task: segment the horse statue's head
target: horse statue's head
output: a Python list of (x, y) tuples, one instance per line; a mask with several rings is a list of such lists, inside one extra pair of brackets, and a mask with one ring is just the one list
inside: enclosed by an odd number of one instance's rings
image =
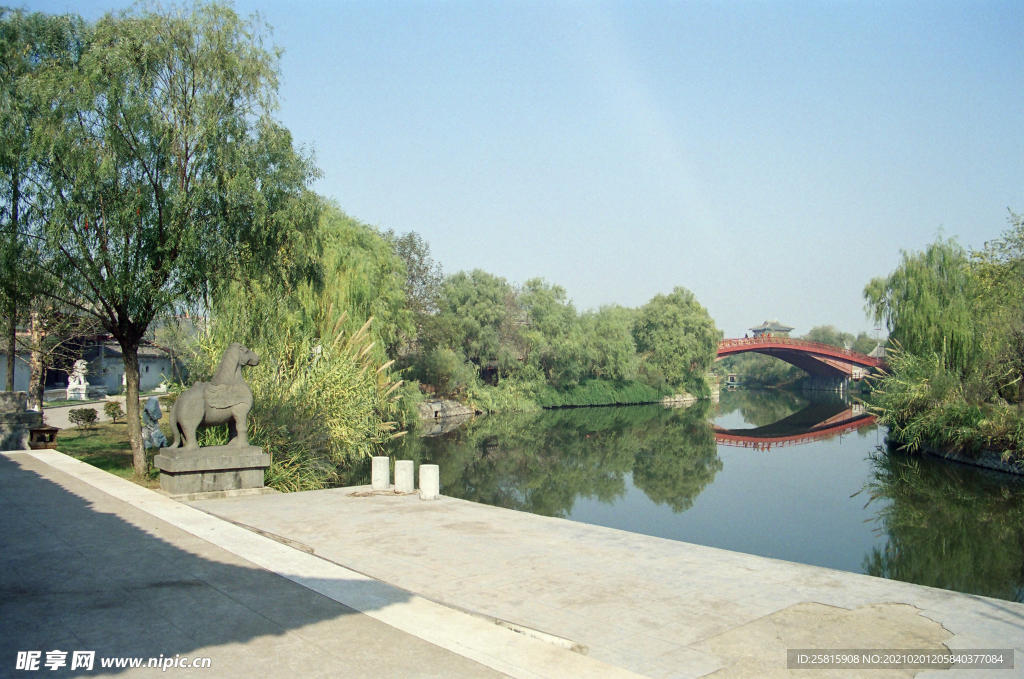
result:
[(210, 384), (226, 384), (241, 381), (241, 366), (255, 366), (259, 364), (259, 358), (257, 353), (236, 342), (230, 344), (220, 362), (213, 378)]

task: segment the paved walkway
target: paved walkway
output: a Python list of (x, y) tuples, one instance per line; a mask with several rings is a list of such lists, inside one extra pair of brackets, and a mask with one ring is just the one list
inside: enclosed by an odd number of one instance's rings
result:
[(785, 668), (787, 648), (1016, 648), (1015, 670), (888, 671), (870, 670), (805, 671), (811, 676), (930, 677), (1024, 677), (1024, 605), (855, 574), (775, 560), (481, 505), (451, 498), (426, 503), (413, 496), (354, 497), (353, 488), (192, 502), (203, 510), (296, 541), (319, 556), (430, 599), (560, 637), (587, 647), (587, 656), (650, 677), (793, 677)]
[[(114, 673), (129, 677), (153, 677), (154, 669), (100, 670), (100, 657), (157, 658), (162, 657), (211, 658), (211, 668), (199, 674), (211, 677), (422, 677), (499, 678), (502, 674), (381, 622), (255, 564), (110, 495), (27, 454), (0, 454), (0, 676), (91, 676)], [(67, 666), (55, 672), (45, 668), (46, 651), (95, 650), (94, 671), (70, 671), (72, 653), (66, 655)], [(40, 673), (15, 671), (17, 651), (41, 650)], [(171, 667), (167, 673), (191, 672)]]
[(323, 559), (302, 545), (247, 529), (54, 451), (0, 452), (0, 676), (7, 676), (20, 650), (95, 650), (98, 657), (209, 657), (218, 669), (210, 676), (309, 677), (512, 677), (516, 679), (637, 679), (634, 673), (576, 653), (550, 640), (497, 625), (494, 620), (453, 609)]

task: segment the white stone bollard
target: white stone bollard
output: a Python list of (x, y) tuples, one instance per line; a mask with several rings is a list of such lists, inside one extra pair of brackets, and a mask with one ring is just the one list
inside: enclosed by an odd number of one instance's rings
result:
[(387, 457), (373, 457), (371, 471), (371, 484), (373, 490), (388, 490), (390, 487), (390, 459)]
[(414, 492), (414, 463), (410, 460), (399, 460), (395, 462), (395, 491), (402, 493), (410, 493)]
[(421, 464), (419, 471), (420, 500), (434, 500), (439, 498), (439, 469), (438, 465)]

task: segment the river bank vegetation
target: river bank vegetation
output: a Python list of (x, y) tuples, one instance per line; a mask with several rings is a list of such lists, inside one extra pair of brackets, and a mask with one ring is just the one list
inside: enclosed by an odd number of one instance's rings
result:
[[(649, 402), (682, 392), (705, 397), (720, 332), (693, 294), (680, 286), (636, 309), (611, 306), (579, 313), (560, 286), (535, 278), (518, 285), (481, 270), (444, 275), (418, 234), (385, 232), (358, 221), (310, 189), (319, 172), (314, 159), (275, 118), (281, 54), (270, 42), (270, 30), (258, 17), (242, 18), (229, 5), (210, 3), (167, 9), (145, 4), (89, 22), (80, 17), (0, 9), (0, 220), (0, 294), (11, 391), (19, 348), (32, 356), (31, 399), (40, 406), (47, 369), (54, 367), (55, 347), (65, 347), (68, 360), (86, 338), (103, 335), (117, 343), (124, 358), (128, 436), (137, 480), (148, 479), (149, 467), (141, 436), (138, 350), (147, 341), (174, 355), (173, 388), (209, 377), (229, 342), (241, 341), (262, 357), (245, 375), (255, 395), (249, 437), (274, 455), (267, 483), (284, 490), (330, 486), (356, 461), (379, 452), (416, 423), (416, 401), (431, 396), (456, 398), (483, 411), (531, 411), (547, 406)], [(211, 444), (226, 436), (224, 429), (203, 434)]]
[(953, 240), (939, 238), (922, 252), (904, 253), (901, 265), (887, 277), (871, 280), (864, 292), (869, 312), (887, 325), (891, 342), (888, 374), (876, 380), (872, 407), (879, 416), (879, 422), (889, 427), (891, 440), (913, 451), (925, 447), (971, 455), (994, 449), (1006, 459), (1021, 460), (1024, 450), (1024, 217), (1011, 213), (1008, 230), (978, 251), (968, 251)]

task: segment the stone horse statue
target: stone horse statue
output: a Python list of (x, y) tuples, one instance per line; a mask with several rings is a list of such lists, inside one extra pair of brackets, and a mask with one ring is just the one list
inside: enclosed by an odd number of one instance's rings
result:
[(256, 353), (238, 343), (232, 343), (223, 356), (211, 382), (199, 382), (180, 394), (171, 408), (169, 419), (173, 434), (173, 441), (167, 449), (199, 450), (195, 432), (198, 428), (229, 423), (229, 445), (236, 447), (248, 447), (247, 432), (247, 415), (253, 404), (253, 395), (242, 375), (241, 366), (258, 366), (259, 358)]

